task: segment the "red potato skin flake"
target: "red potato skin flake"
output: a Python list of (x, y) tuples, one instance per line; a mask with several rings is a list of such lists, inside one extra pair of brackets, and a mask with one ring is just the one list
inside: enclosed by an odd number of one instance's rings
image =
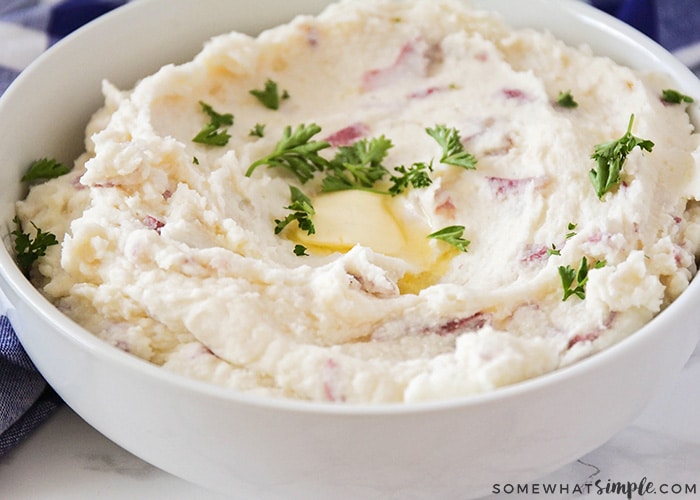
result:
[(328, 136), (325, 140), (333, 147), (343, 146), (347, 146), (366, 136), (369, 131), (367, 125), (358, 122), (341, 129)]
[(87, 188), (87, 186), (83, 185), (81, 182), (82, 176), (80, 177), (76, 177), (71, 183), (74, 188), (79, 191)]
[(484, 151), (484, 155), (489, 156), (502, 156), (508, 154), (514, 146), (514, 142), (512, 138), (508, 136), (506, 136), (503, 141), (503, 143), (501, 146), (497, 147)]
[(410, 93), (407, 97), (410, 99), (422, 99), (430, 96), (436, 93), (443, 92), (450, 89), (447, 87), (443, 87), (434, 86), (424, 89), (420, 90)]
[(339, 367), (335, 360), (329, 358), (323, 366), (321, 372), (321, 376), (323, 383), (324, 395), (328, 401), (337, 401), (341, 402), (345, 401), (345, 397), (340, 393), (340, 389), (338, 386), (338, 378)]
[(319, 34), (317, 28), (312, 26), (305, 27), (306, 40), (309, 46), (313, 48), (317, 47), (319, 43)]
[(129, 353), (131, 352), (128, 343), (122, 340), (118, 340), (112, 345), (118, 349), (124, 352)]
[(449, 196), (447, 199), (438, 205), (435, 209), (436, 214), (446, 216), (450, 218), (454, 218), (456, 210), (456, 206), (455, 205)]
[(570, 349), (576, 344), (581, 342), (592, 341), (596, 340), (599, 336), (601, 332), (593, 332), (586, 334), (579, 334), (570, 339), (566, 349)]
[(548, 247), (543, 245), (528, 245), (525, 249), (524, 254), (520, 261), (524, 263), (528, 263), (539, 262), (545, 260), (548, 256)]
[(150, 229), (155, 230), (159, 235), (163, 226), (164, 228), (165, 223), (150, 215), (147, 215), (143, 220), (144, 225)]
[(502, 95), (508, 99), (512, 99), (520, 101), (527, 101), (531, 99), (529, 97), (523, 90), (510, 88), (506, 88), (501, 91)]
[(415, 73), (416, 69), (420, 75), (425, 76), (429, 62), (424, 52), (419, 49), (417, 41), (409, 41), (403, 45), (397, 57), (393, 63), (388, 66), (367, 71), (362, 78), (362, 89), (365, 91), (370, 91), (390, 83), (408, 73)]
[(491, 316), (482, 312), (478, 312), (470, 316), (462, 318), (456, 318), (441, 324), (434, 327), (429, 327), (424, 329), (424, 333), (436, 334), (440, 336), (444, 336), (467, 331), (473, 331), (481, 329), (491, 320)]
[(518, 178), (507, 178), (489, 176), (485, 178), (494, 195), (501, 198), (507, 197), (509, 195), (524, 193), (528, 189), (538, 190), (546, 187), (549, 182), (548, 178), (543, 176)]
[(489, 60), (489, 55), (487, 52), (483, 51), (476, 54), (475, 57), (478, 61), (485, 62)]
[(675, 246), (674, 250), (673, 251), (674, 262), (675, 262), (678, 268), (680, 268), (685, 267), (685, 263), (684, 261), (683, 254), (678, 246)]
[(610, 328), (617, 314), (617, 313), (613, 311), (609, 314), (604, 323), (602, 328), (599, 328), (591, 332), (583, 334), (578, 334), (573, 337), (569, 340), (567, 348), (570, 349), (577, 344), (581, 342), (590, 342), (594, 341), (606, 330)]
[(527, 178), (517, 179), (497, 177), (487, 177), (487, 182), (496, 195), (500, 195), (501, 196), (521, 192), (523, 188), (534, 182), (534, 178)]

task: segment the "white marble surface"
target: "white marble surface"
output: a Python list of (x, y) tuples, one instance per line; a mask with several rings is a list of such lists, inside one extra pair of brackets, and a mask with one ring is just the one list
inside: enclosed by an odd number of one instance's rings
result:
[[(700, 345), (671, 387), (656, 397), (639, 417), (602, 447), (548, 476), (527, 485), (530, 492), (547, 484), (557, 488), (556, 495), (508, 494), (493, 495), (486, 498), (628, 498), (624, 494), (600, 495), (595, 484), (639, 482), (646, 478), (656, 489), (656, 494), (643, 496), (654, 498), (700, 498)], [(42, 427), (20, 446), (0, 461), (0, 498), (19, 500), (126, 499), (217, 500), (227, 498), (185, 482), (147, 464), (109, 441), (85, 423), (68, 408), (63, 407)], [(670, 490), (676, 485), (690, 490), (682, 494), (662, 493), (663, 484)], [(508, 489), (508, 482), (500, 487)]]

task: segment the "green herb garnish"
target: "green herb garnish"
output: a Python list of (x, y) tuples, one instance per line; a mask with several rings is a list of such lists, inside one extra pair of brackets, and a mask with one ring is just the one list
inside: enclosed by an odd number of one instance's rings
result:
[(322, 191), (329, 192), (353, 189), (373, 190), (375, 183), (381, 180), (388, 172), (382, 163), (392, 145), (391, 141), (382, 135), (377, 138), (359, 140), (349, 146), (340, 146), (336, 155), (327, 165), (327, 175), (322, 182)]
[(410, 186), (417, 189), (427, 187), (432, 184), (432, 180), (429, 174), (432, 170), (432, 162), (427, 164), (422, 162), (412, 164), (409, 168), (402, 166), (395, 167), (394, 171), (401, 175), (392, 175), (390, 180), (394, 183), (389, 187), (388, 192), (392, 195), (397, 195), (403, 192)]
[[(581, 300), (585, 299), (586, 285), (588, 280), (589, 266), (587, 258), (583, 256), (577, 270), (574, 269), (570, 266), (559, 266), (558, 270), (561, 280), (564, 292), (563, 293), (562, 301), (565, 301), (573, 295), (578, 296)], [(606, 261), (599, 261), (594, 264), (594, 269), (602, 268), (606, 265)]]
[(325, 141), (310, 140), (321, 131), (321, 127), (315, 124), (306, 125), (302, 124), (293, 129), (289, 126), (285, 127), (282, 138), (277, 144), (274, 151), (270, 154), (252, 163), (245, 174), (248, 178), (258, 166), (263, 165), (270, 167), (281, 167), (287, 169), (298, 178), (300, 182), (305, 183), (314, 177), (315, 172), (323, 171), (329, 162), (317, 153), (329, 147), (329, 143)]
[(560, 107), (565, 108), (574, 108), (578, 107), (578, 104), (573, 97), (570, 90), (560, 92), (557, 98), (557, 103)]
[(22, 182), (28, 181), (43, 180), (59, 177), (69, 172), (70, 168), (54, 159), (44, 158), (32, 162), (27, 171), (21, 179)]
[(693, 103), (694, 99), (675, 90), (671, 89), (666, 89), (662, 91), (662, 100), (667, 103), (674, 104), (689, 103)]
[(553, 255), (560, 256), (561, 254), (561, 250), (556, 248), (556, 245), (553, 243), (550, 248), (547, 249), (547, 254), (549, 255)]
[(427, 128), (426, 132), (438, 142), (443, 152), (440, 162), (446, 164), (457, 166), (467, 169), (474, 169), (477, 162), (476, 158), (470, 153), (464, 150), (464, 147), (461, 142), (458, 130), (454, 128), (448, 128), (444, 125), (437, 125), (433, 128)]
[(218, 113), (208, 104), (202, 101), (199, 101), (202, 111), (206, 113), (210, 118), (210, 122), (204, 126), (196, 136), (192, 140), (193, 142), (216, 146), (223, 146), (227, 144), (231, 136), (229, 135), (226, 127), (233, 125), (234, 119), (233, 115), (229, 113), (223, 114)]
[(448, 226), (428, 235), (428, 238), (432, 238), (441, 240), (455, 247), (461, 251), (466, 253), (470, 241), (463, 238), (463, 235), (465, 228), (464, 226)]
[(600, 200), (608, 192), (619, 184), (621, 172), (627, 157), (632, 150), (636, 147), (646, 151), (651, 152), (654, 146), (653, 142), (649, 140), (644, 140), (632, 135), (631, 131), (635, 115), (631, 115), (626, 133), (620, 139), (613, 141), (596, 145), (591, 158), (597, 162), (597, 167), (591, 170), (589, 176)]
[(248, 91), (254, 96), (266, 107), (273, 110), (278, 110), (280, 103), (280, 101), (289, 98), (289, 94), (285, 89), (280, 95), (278, 88), (278, 84), (269, 78), (265, 83), (263, 90), (255, 89)]
[(43, 231), (30, 221), (37, 234), (33, 237), (29, 234), (23, 232), (19, 218), (16, 216), (12, 219), (16, 227), (10, 234), (14, 236), (14, 248), (15, 256), (18, 266), (25, 276), (29, 276), (33, 263), (40, 257), (45, 255), (48, 247), (58, 244), (58, 240), (54, 234)]
[(264, 137), (264, 134), (265, 124), (258, 123), (250, 130), (249, 135), (255, 137), (260, 137), (260, 138)]
[(276, 219), (274, 233), (278, 234), (284, 230), (292, 221), (297, 221), (298, 225), (301, 230), (305, 231), (310, 235), (315, 233), (315, 228), (311, 219), (315, 212), (310, 199), (299, 189), (294, 186), (290, 186), (290, 190), (291, 204), (284, 208), (293, 211), (283, 220)]
[(293, 251), (296, 256), (308, 256), (307, 249), (304, 245), (298, 244), (296, 244)]

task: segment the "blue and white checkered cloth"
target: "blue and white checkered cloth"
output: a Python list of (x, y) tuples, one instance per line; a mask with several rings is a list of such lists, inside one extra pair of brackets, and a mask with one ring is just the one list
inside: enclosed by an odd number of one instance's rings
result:
[[(123, 4), (129, 0), (0, 0), (0, 96), (20, 72), (40, 54), (58, 40), (92, 19)], [(0, 457), (10, 450), (50, 415), (61, 402), (37, 371), (19, 343), (6, 316), (0, 315)], [(656, 40), (675, 53), (679, 59), (700, 74), (700, 0), (589, 0), (589, 2), (629, 23)]]

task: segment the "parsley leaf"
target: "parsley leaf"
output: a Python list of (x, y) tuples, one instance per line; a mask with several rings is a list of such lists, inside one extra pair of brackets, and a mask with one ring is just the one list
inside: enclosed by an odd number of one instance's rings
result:
[(694, 99), (675, 90), (671, 89), (666, 89), (662, 91), (662, 100), (667, 103), (674, 104), (689, 103), (693, 103)]
[(565, 91), (561, 91), (557, 98), (557, 103), (560, 107), (565, 108), (574, 108), (578, 107), (578, 104), (573, 97), (570, 90)]
[(553, 242), (550, 249), (549, 247), (547, 250), (547, 255), (553, 255), (560, 256), (561, 254), (561, 250), (556, 248), (556, 246)]
[(204, 126), (196, 136), (191, 141), (208, 145), (223, 146), (227, 144), (231, 136), (228, 133), (225, 127), (233, 125), (234, 119), (233, 115), (229, 113), (223, 114), (218, 113), (208, 104), (202, 101), (199, 101), (202, 111), (206, 113), (210, 118), (210, 122)]
[(459, 133), (456, 128), (448, 128), (444, 125), (437, 125), (433, 128), (427, 128), (426, 132), (437, 141), (444, 152), (439, 162), (461, 167), (467, 169), (474, 169), (477, 162), (476, 158), (470, 153), (465, 151), (460, 139)]
[(249, 131), (249, 136), (258, 137), (262, 138), (264, 135), (265, 124), (258, 123)]
[(298, 225), (301, 230), (305, 231), (310, 235), (315, 233), (315, 228), (311, 219), (315, 212), (310, 199), (299, 189), (294, 186), (290, 186), (291, 204), (284, 208), (293, 211), (283, 220), (275, 219), (275, 234), (280, 234), (292, 221), (297, 221)]
[(300, 256), (308, 256), (307, 249), (304, 245), (298, 244), (296, 244), (293, 251), (295, 255)]
[(278, 110), (281, 100), (290, 98), (286, 89), (280, 96), (277, 83), (270, 79), (266, 80), (263, 90), (255, 89), (249, 91), (249, 93), (256, 97), (260, 102), (262, 104), (266, 107), (273, 110)]
[(285, 127), (282, 138), (277, 144), (273, 152), (251, 164), (245, 174), (249, 178), (258, 166), (263, 165), (270, 167), (281, 167), (287, 169), (298, 178), (300, 182), (304, 183), (313, 178), (316, 171), (323, 171), (329, 162), (317, 153), (331, 146), (327, 141), (310, 140), (321, 131), (321, 127), (313, 123), (309, 125), (302, 124), (297, 126), (294, 130), (289, 126)]
[(432, 161), (428, 164), (422, 162), (412, 164), (409, 168), (402, 166), (397, 166), (394, 170), (401, 176), (392, 175), (390, 180), (394, 183), (389, 187), (388, 192), (393, 196), (397, 195), (406, 190), (410, 186), (417, 189), (427, 187), (432, 184), (432, 180), (429, 174), (432, 170)]
[[(564, 291), (562, 301), (565, 301), (573, 295), (585, 300), (586, 286), (588, 279), (588, 275), (590, 268), (587, 258), (583, 256), (577, 270), (568, 265), (566, 266), (559, 266), (558, 269)], [(594, 264), (594, 269), (602, 268), (606, 265), (606, 261), (599, 261)]]
[(432, 238), (441, 240), (455, 247), (461, 251), (466, 253), (470, 241), (463, 238), (465, 227), (456, 225), (454, 226), (448, 226), (442, 229), (428, 235), (428, 238)]
[(10, 234), (14, 236), (14, 246), (15, 256), (18, 266), (25, 276), (28, 276), (33, 264), (39, 257), (44, 256), (48, 247), (58, 244), (57, 238), (51, 232), (44, 232), (32, 222), (30, 222), (36, 231), (36, 235), (33, 239), (30, 234), (22, 232), (21, 224), (19, 219), (16, 215), (13, 220), (16, 227)]
[(600, 199), (620, 182), (620, 174), (629, 153), (636, 147), (646, 151), (651, 152), (654, 146), (653, 141), (641, 139), (632, 135), (631, 131), (634, 119), (633, 113), (630, 118), (628, 127), (626, 132), (620, 139), (613, 141), (596, 145), (591, 158), (597, 162), (597, 168), (590, 171), (589, 176), (599, 198)]
[(381, 180), (388, 172), (382, 163), (393, 143), (383, 135), (377, 138), (359, 140), (349, 146), (340, 146), (336, 155), (328, 164), (328, 175), (322, 180), (322, 191), (327, 192), (338, 191), (350, 189), (362, 189), (371, 190), (377, 181)]
[(44, 158), (32, 162), (27, 171), (21, 179), (22, 182), (29, 181), (49, 179), (61, 176), (69, 172), (70, 168), (54, 159)]

